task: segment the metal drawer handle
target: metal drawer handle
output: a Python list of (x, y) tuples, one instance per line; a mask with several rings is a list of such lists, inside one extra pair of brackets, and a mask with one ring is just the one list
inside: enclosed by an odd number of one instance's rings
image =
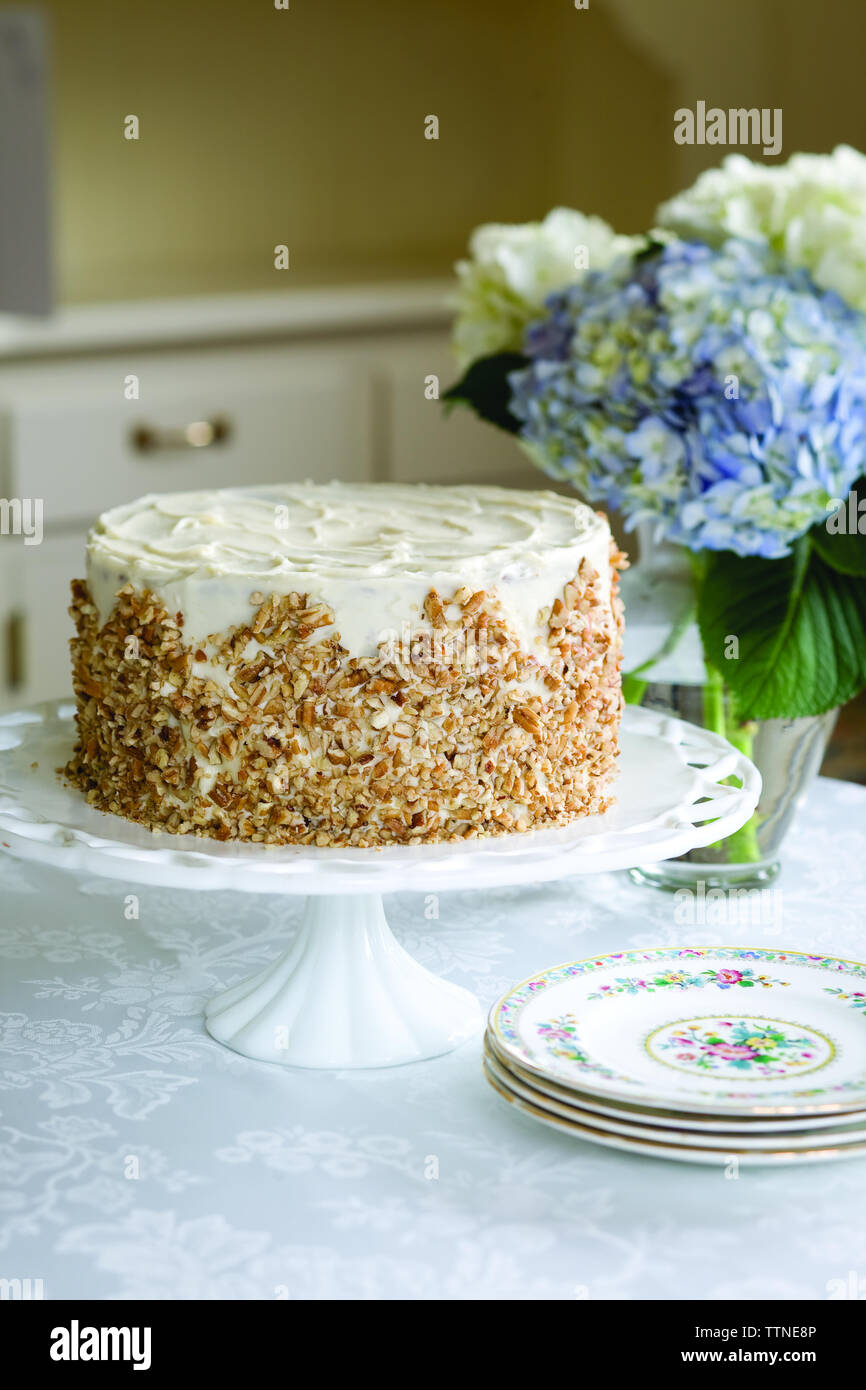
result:
[(211, 447), (228, 441), (232, 434), (232, 424), (226, 417), (215, 417), (210, 420), (197, 420), (178, 428), (158, 428), (141, 425), (134, 428), (131, 433), (131, 443), (138, 452), (151, 453), (156, 451), (197, 449)]

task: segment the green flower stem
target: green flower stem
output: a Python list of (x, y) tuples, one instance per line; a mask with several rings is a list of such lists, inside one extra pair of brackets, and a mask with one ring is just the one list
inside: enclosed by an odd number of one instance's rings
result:
[(702, 551), (694, 551), (684, 546), (686, 556), (692, 570), (694, 588), (696, 595), (700, 594), (701, 587), (706, 575), (708, 566), (708, 552)]
[(627, 704), (640, 705), (646, 690), (650, 682), (636, 677), (634, 674), (625, 674), (622, 678), (622, 695)]
[[(732, 703), (728, 696), (721, 673), (708, 666), (706, 683), (703, 688), (703, 714), (704, 726), (724, 738), (735, 748), (746, 756), (751, 757), (757, 725), (753, 722), (742, 724), (735, 719), (731, 711)], [(714, 843), (709, 847), (716, 851), (724, 851), (728, 864), (757, 862), (762, 858), (757, 839), (758, 816), (756, 812), (745, 825), (721, 841)], [(738, 779), (728, 778), (727, 785), (739, 785)]]
[(727, 733), (725, 710), (725, 696), (724, 683), (721, 674), (709, 667), (702, 694), (704, 727), (726, 739)]
[[(726, 842), (729, 863), (752, 863), (760, 861), (763, 857), (758, 843), (757, 834), (760, 818), (757, 810), (745, 825), (727, 837)], [(757, 722), (752, 721), (742, 724), (735, 724), (728, 733), (728, 741), (740, 752), (751, 760), (753, 755), (754, 740), (757, 729)]]
[[(703, 726), (722, 737), (726, 738), (725, 699), (724, 683), (721, 674), (707, 666), (706, 678), (702, 690), (702, 704)], [(709, 848), (715, 851), (725, 850), (726, 840), (711, 843)]]
[[(723, 737), (736, 749), (751, 759), (757, 726), (756, 722), (740, 723), (733, 715), (733, 698), (725, 686), (722, 674), (707, 665), (707, 683), (704, 689), (703, 706), (705, 726)], [(745, 825), (722, 841), (716, 843), (710, 848), (724, 850), (728, 864), (759, 862), (762, 858), (757, 838), (759, 817), (757, 811)], [(698, 596), (707, 573), (708, 553), (688, 551)], [(738, 784), (738, 779), (729, 779), (729, 784)]]

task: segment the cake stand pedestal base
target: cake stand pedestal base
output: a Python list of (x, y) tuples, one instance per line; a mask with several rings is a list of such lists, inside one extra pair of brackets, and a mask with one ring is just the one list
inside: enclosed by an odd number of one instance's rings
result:
[(396, 1065), (441, 1055), (480, 1032), (484, 1018), (478, 1001), (466, 990), (436, 976), (417, 963), (395, 939), (386, 920), (381, 895), (374, 894), (308, 897), (297, 937), (285, 955), (243, 983), (216, 996), (206, 1010), (206, 1027), (213, 1038), (238, 1052), (258, 1060), (311, 1068), (358, 1068)]

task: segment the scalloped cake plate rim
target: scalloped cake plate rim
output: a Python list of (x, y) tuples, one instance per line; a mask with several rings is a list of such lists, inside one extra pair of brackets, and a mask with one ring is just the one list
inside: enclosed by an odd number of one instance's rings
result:
[[(363, 849), (227, 844), (201, 837), (161, 834), (88, 806), (81, 792), (62, 782), (55, 772), (72, 750), (74, 704), (64, 699), (0, 716), (0, 845), (16, 855), (78, 872), (172, 886), (269, 892), (323, 893), (399, 891), (401, 887), (487, 886), (549, 880), (570, 874), (607, 871), (680, 854), (737, 830), (752, 815), (760, 794), (760, 775), (750, 762), (717, 735), (660, 712), (627, 705), (623, 717), (621, 771), (615, 791), (620, 803), (603, 816), (582, 818), (570, 826), (438, 844)], [(726, 784), (732, 775), (742, 783), (738, 788)]]

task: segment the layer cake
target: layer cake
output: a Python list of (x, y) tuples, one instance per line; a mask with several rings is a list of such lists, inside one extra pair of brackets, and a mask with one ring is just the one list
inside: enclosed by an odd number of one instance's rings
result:
[(604, 517), (572, 499), (547, 491), (336, 482), (148, 496), (102, 514), (88, 538), (86, 579), (73, 582), (73, 666), (79, 742), (65, 773), (94, 806), (166, 832), (278, 844), (377, 846), (529, 830), (603, 812), (610, 804), (618, 748), (621, 616), (616, 573), (623, 563)]

